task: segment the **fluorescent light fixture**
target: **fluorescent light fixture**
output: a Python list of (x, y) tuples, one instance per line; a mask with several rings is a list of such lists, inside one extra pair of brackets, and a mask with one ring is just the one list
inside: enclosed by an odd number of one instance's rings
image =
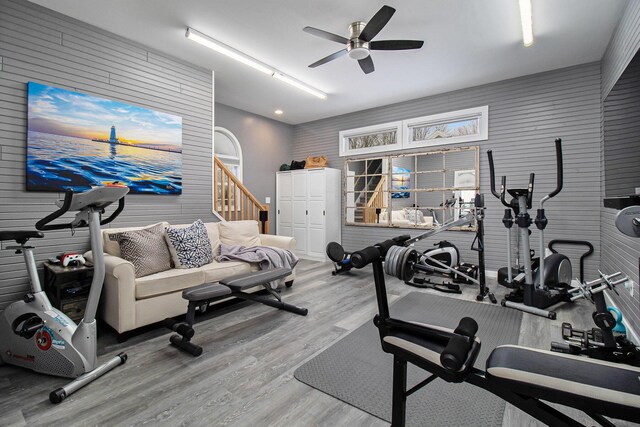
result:
[(519, 0), (521, 19), (522, 30), (523, 36), (523, 44), (526, 48), (533, 44), (533, 34), (532, 13), (532, 9), (531, 0)]
[(326, 94), (307, 85), (299, 81), (281, 73), (276, 71), (273, 75), (275, 78), (290, 85), (302, 90), (323, 100), (327, 98)]
[(191, 28), (187, 28), (185, 36), (189, 39), (238, 61), (253, 68), (315, 96), (323, 100), (327, 98), (326, 94), (300, 81), (288, 76), (273, 68), (233, 48)]
[(187, 28), (185, 35), (187, 38), (225, 55), (257, 70), (270, 75), (274, 72), (272, 69), (256, 60), (236, 50), (231, 47), (213, 39), (191, 28)]

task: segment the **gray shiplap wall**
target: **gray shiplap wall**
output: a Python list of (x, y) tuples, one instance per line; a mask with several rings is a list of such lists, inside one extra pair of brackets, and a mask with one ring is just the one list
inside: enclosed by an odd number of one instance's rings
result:
[[(625, 289), (619, 289), (619, 295), (609, 293), (615, 304), (624, 309), (623, 313), (629, 319), (636, 332), (640, 332), (640, 290), (638, 289), (640, 261), (640, 239), (635, 239), (625, 236), (616, 229), (613, 223), (617, 210), (601, 207), (602, 270), (611, 272), (621, 271), (630, 276), (636, 283), (633, 296)], [(606, 50), (602, 60), (602, 98), (604, 102), (627, 67), (640, 48), (640, 0), (630, 0)], [(605, 184), (608, 178), (603, 172), (601, 187), (601, 196), (605, 197)], [(607, 141), (603, 139), (602, 152), (603, 168), (604, 172), (604, 154), (607, 150)], [(629, 153), (637, 158), (639, 153)]]
[[(177, 223), (190, 222), (198, 218), (212, 220), (211, 172), (213, 72), (192, 66), (100, 29), (25, 1), (0, 0), (0, 167), (0, 229), (32, 229), (37, 220), (54, 210), (54, 201), (61, 196), (56, 193), (25, 192), (25, 179), (27, 101), (26, 82), (34, 81), (145, 107), (183, 117), (183, 193), (179, 196), (132, 195), (128, 197), (125, 211), (111, 226), (143, 225), (162, 220)], [(27, 287), (21, 257), (3, 249), (0, 253), (0, 309), (22, 296)], [(88, 232), (80, 229), (73, 238), (69, 232), (48, 232), (44, 240), (35, 242), (37, 261), (43, 260), (67, 250), (84, 250), (88, 248)], [(3, 242), (3, 248), (10, 242)]]
[[(414, 100), (294, 126), (294, 157), (300, 159), (310, 155), (327, 155), (331, 167), (343, 168), (343, 158), (338, 157), (338, 132), (347, 129), (485, 105), (489, 105), (489, 140), (477, 143), (481, 147), (480, 160), (480, 185), (488, 208), (486, 218), (486, 257), (488, 270), (494, 270), (506, 264), (505, 230), (501, 222), (503, 208), (497, 199), (491, 197), (489, 189), (489, 175), (486, 151), (493, 148), (498, 176), (507, 174), (510, 187), (525, 185), (530, 171), (536, 172), (535, 203), (555, 186), (554, 139), (558, 135), (564, 139), (565, 185), (563, 192), (545, 205), (549, 222), (545, 238), (587, 239), (595, 245), (596, 252), (587, 264), (587, 274), (592, 277), (599, 265), (600, 229), (599, 224), (600, 194), (600, 144), (601, 138), (600, 63), (591, 63)], [(355, 250), (383, 239), (407, 232), (409, 230), (348, 226), (342, 226), (342, 239), (346, 249)], [(459, 246), (464, 260), (474, 260), (476, 255), (468, 250), (474, 235), (467, 232), (449, 232), (439, 235), (438, 239), (447, 239)], [(572, 249), (565, 252), (573, 258), (576, 267), (579, 250)], [(532, 243), (537, 248), (537, 231), (533, 231)]]

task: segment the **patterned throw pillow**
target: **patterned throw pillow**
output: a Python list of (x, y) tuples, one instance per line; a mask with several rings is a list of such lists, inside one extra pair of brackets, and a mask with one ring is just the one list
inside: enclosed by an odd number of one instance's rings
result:
[(188, 227), (180, 228), (174, 228), (170, 227), (166, 228), (166, 237), (174, 264), (176, 268), (196, 268), (212, 262), (213, 261), (212, 248), (205, 225), (199, 218), (198, 220)]
[(134, 265), (135, 275), (136, 278), (143, 277), (152, 274), (170, 269), (171, 256), (164, 238), (164, 227), (161, 223), (153, 227), (119, 233), (110, 235), (110, 240), (119, 242), (121, 257)]

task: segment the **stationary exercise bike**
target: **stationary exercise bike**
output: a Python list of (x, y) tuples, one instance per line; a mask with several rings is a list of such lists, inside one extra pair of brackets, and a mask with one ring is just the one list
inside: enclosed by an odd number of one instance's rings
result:
[[(40, 283), (32, 247), (26, 244), (30, 238), (44, 238), (43, 232), (34, 230), (22, 231), (0, 231), (0, 241), (16, 240), (17, 246), (8, 246), (7, 248), (23, 254), (32, 289), (24, 298), (9, 305), (0, 316), (0, 357), (3, 362), (31, 369), (36, 372), (75, 379), (65, 386), (51, 392), (49, 398), (52, 403), (59, 403), (74, 392), (126, 361), (126, 354), (120, 353), (102, 365), (97, 366), (96, 341), (97, 334), (95, 317), (105, 275), (102, 238), (99, 226), (112, 222), (124, 209), (124, 197), (129, 191), (128, 187), (111, 186), (94, 188), (84, 193), (75, 193), (71, 190), (67, 190), (63, 201), (56, 202), (59, 209), (36, 223), (37, 230), (56, 230), (89, 227), (94, 266), (94, 273), (83, 320), (77, 325), (63, 313), (52, 306)], [(69, 211), (78, 211), (71, 223), (50, 223)], [(105, 208), (118, 200), (118, 207), (108, 218), (100, 220)]]
[[(555, 139), (557, 180), (555, 190), (541, 198), (535, 220), (528, 214), (532, 206), (535, 173), (530, 173), (528, 188), (506, 188), (506, 176), (502, 176), (502, 182), (500, 192), (496, 192), (494, 165), (492, 151), (487, 152), (490, 170), (491, 193), (506, 207), (504, 216), (502, 221), (507, 229), (507, 280), (515, 290), (502, 301), (502, 305), (508, 307), (550, 318), (555, 319), (557, 313), (546, 309), (560, 302), (571, 302), (567, 297), (567, 290), (571, 287), (572, 274), (571, 261), (564, 255), (555, 252), (545, 258), (544, 230), (549, 222), (545, 215), (544, 203), (555, 196), (563, 189), (563, 165), (561, 139)], [(512, 271), (511, 248), (511, 228), (514, 224), (518, 225), (520, 252), (523, 259), (523, 271), (514, 276)], [(530, 232), (529, 228), (534, 222), (539, 231), (540, 241), (540, 258), (537, 268), (530, 255)], [(511, 202), (507, 202), (506, 197), (507, 192), (512, 198)]]

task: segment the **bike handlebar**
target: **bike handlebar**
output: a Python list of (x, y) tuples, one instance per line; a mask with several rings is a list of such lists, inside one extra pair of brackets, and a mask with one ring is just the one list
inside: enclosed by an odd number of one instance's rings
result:
[(66, 228), (70, 228), (70, 224), (59, 224), (47, 225), (66, 213), (70, 208), (74, 193), (72, 189), (67, 189), (65, 192), (65, 197), (62, 206), (57, 210), (43, 218), (36, 223), (36, 229), (42, 231), (57, 230)]
[[(71, 188), (65, 191), (65, 196), (62, 205), (59, 209), (40, 220), (36, 224), (36, 229), (42, 231), (46, 231), (76, 228), (86, 226), (87, 224), (71, 222), (67, 223), (49, 224), (69, 211), (73, 200), (74, 192)], [(121, 197), (118, 201), (118, 206), (114, 212), (107, 218), (100, 221), (100, 225), (104, 225), (109, 223), (116, 219), (124, 209), (125, 205), (124, 197)]]

